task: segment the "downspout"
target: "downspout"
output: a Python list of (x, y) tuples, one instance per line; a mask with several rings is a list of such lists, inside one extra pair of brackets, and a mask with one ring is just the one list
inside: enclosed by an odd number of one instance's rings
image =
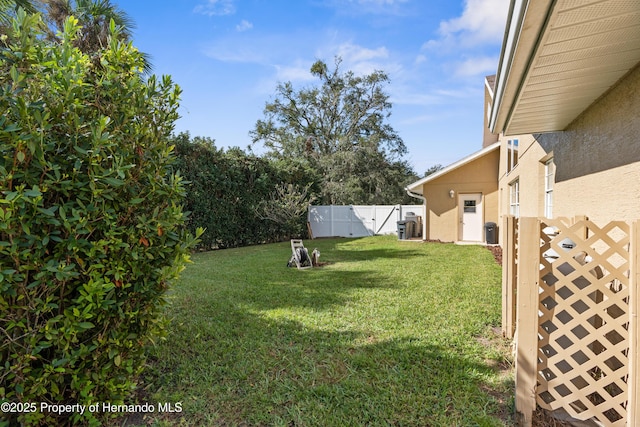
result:
[(423, 210), (422, 231), (422, 236), (423, 240), (426, 240), (426, 229), (427, 217), (426, 219), (427, 209), (426, 211), (427, 202), (425, 197), (417, 193), (413, 192), (407, 188), (405, 188), (406, 193), (411, 197), (417, 198), (422, 200), (423, 202)]

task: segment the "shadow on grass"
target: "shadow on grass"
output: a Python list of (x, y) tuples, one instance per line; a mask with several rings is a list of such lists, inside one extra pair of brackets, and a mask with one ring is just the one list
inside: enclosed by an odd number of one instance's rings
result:
[(304, 307), (316, 310), (323, 310), (333, 306), (342, 305), (353, 299), (353, 293), (364, 289), (391, 289), (397, 285), (383, 278), (377, 271), (337, 271), (325, 270), (321, 272), (302, 272), (294, 277), (287, 276), (284, 280), (266, 280), (263, 286), (269, 289), (268, 295), (261, 293), (252, 297), (245, 294), (241, 301), (252, 309), (261, 310), (269, 310), (281, 308), (287, 308)]
[(344, 271), (321, 269), (299, 271), (295, 269), (281, 267), (273, 271), (266, 270), (258, 277), (243, 277), (238, 275), (224, 287), (215, 286), (215, 282), (204, 278), (200, 279), (195, 290), (176, 297), (174, 293), (170, 302), (177, 308), (190, 310), (192, 315), (209, 316), (209, 312), (226, 312), (230, 306), (242, 307), (250, 311), (290, 308), (307, 308), (315, 310), (324, 310), (334, 306), (342, 306), (353, 299), (353, 293), (359, 290), (392, 288), (397, 286), (378, 272), (370, 270)]
[[(441, 426), (464, 425), (499, 426), (504, 424), (497, 414), (506, 413), (496, 394), (488, 391), (496, 389), (497, 367), (488, 361), (490, 351), (472, 336), (453, 335), (452, 328), (438, 328), (432, 334), (405, 328), (399, 333), (386, 330), (389, 323), (378, 323), (368, 298), (377, 298), (382, 305), (397, 286), (397, 277), (376, 267), (425, 257), (430, 248), (406, 247), (402, 243), (338, 239), (304, 244), (309, 248), (318, 247), (326, 260), (334, 263), (325, 268), (301, 271), (283, 267), (291, 253), (288, 243), (240, 250), (225, 250), (213, 255), (201, 254), (185, 273), (182, 284), (175, 289), (168, 311), (171, 322), (167, 339), (151, 349), (148, 369), (143, 378), (146, 402), (182, 402), (181, 414), (146, 414), (139, 424), (218, 426), (321, 426), (368, 425)], [(450, 259), (452, 250), (439, 245), (434, 257)], [(406, 315), (389, 304), (389, 319), (404, 319)], [(383, 260), (370, 266), (362, 260)], [(421, 325), (422, 318), (410, 319)]]
[[(352, 331), (317, 330), (293, 320), (275, 319), (251, 313), (240, 307), (229, 307), (223, 312), (211, 311), (210, 322), (188, 320), (188, 311), (183, 312), (183, 322), (175, 325), (166, 343), (155, 348), (145, 380), (153, 402), (182, 402), (183, 411), (178, 418), (187, 425), (303, 425), (308, 426), (379, 425), (419, 425), (440, 426), (463, 425), (503, 425), (495, 414), (501, 411), (496, 399), (484, 391), (487, 379), (495, 374), (495, 369), (476, 357), (464, 355), (464, 349), (435, 345), (423, 339), (408, 337), (380, 340), (373, 334)], [(175, 414), (169, 417), (177, 422)]]
[[(372, 241), (367, 238), (346, 239), (343, 241), (331, 241), (334, 243), (325, 249), (329, 257), (337, 262), (348, 262), (371, 261), (383, 259), (391, 259), (401, 261), (409, 260), (413, 258), (425, 256), (424, 252), (415, 249), (414, 245), (420, 245), (423, 243), (413, 242), (402, 242), (390, 237), (384, 237), (386, 243), (382, 246), (376, 241)], [(306, 244), (312, 248), (316, 242), (323, 242), (321, 241), (312, 241)]]
[[(351, 300), (353, 293), (360, 289), (392, 289), (398, 284), (380, 269), (376, 270), (374, 265), (363, 264), (356, 269), (350, 269), (349, 263), (384, 258), (396, 260), (400, 263), (421, 254), (404, 249), (358, 249), (353, 239), (314, 242), (321, 252), (321, 260), (330, 263), (325, 267), (303, 270), (286, 267), (286, 262), (291, 255), (291, 250), (287, 243), (252, 248), (241, 250), (231, 249), (208, 254), (198, 254), (193, 265), (188, 266), (189, 281), (193, 290), (175, 299), (174, 303), (199, 311), (209, 309), (201, 304), (202, 300), (209, 298), (216, 304), (223, 299), (228, 304), (260, 310), (290, 307), (307, 307), (320, 310), (336, 305), (342, 305)], [(212, 263), (210, 258), (215, 256), (216, 270), (208, 268)], [(342, 250), (345, 244), (354, 245)]]

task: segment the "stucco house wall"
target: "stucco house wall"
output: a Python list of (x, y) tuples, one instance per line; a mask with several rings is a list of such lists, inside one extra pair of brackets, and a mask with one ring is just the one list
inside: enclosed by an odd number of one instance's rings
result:
[[(597, 224), (605, 224), (614, 220), (634, 220), (640, 218), (640, 119), (640, 67), (637, 67), (572, 122), (565, 131), (533, 135), (501, 136), (499, 194), (500, 225), (505, 215), (510, 215), (510, 185), (519, 180), (519, 217), (545, 217), (544, 161), (552, 159), (555, 167), (552, 216), (569, 218), (585, 215)], [(507, 171), (507, 142), (511, 139), (519, 139), (519, 163), (511, 171)], [(498, 243), (503, 244), (504, 237), (501, 229)]]
[[(520, 194), (519, 203), (520, 216), (539, 216), (544, 214), (544, 165), (539, 161), (547, 155), (531, 135), (520, 135), (510, 137), (501, 136), (500, 157), (499, 189), (500, 224), (505, 215), (510, 215), (511, 205), (510, 188), (517, 180), (519, 184), (519, 190)], [(507, 158), (509, 154), (507, 147), (507, 141), (515, 139), (519, 140), (518, 155), (518, 164), (511, 170), (507, 171)]]
[[(497, 178), (500, 156), (500, 150), (496, 149), (489, 153), (433, 180), (423, 184), (422, 193), (426, 199), (426, 239), (446, 241), (451, 242), (460, 240), (458, 198), (459, 194), (482, 193), (483, 222), (498, 222), (498, 191)], [(454, 198), (450, 197), (450, 190), (454, 190)]]
[(596, 223), (604, 224), (612, 220), (632, 220), (640, 218), (640, 65), (628, 74), (615, 86), (574, 120), (564, 132), (537, 135), (536, 139), (544, 152), (552, 153), (556, 169), (554, 192), (554, 216), (563, 216), (586, 215)]

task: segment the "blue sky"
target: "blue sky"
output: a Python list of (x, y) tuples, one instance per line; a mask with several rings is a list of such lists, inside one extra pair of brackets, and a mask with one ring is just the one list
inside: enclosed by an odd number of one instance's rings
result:
[[(246, 150), (251, 142), (248, 133), (262, 116), (265, 103), (274, 98), (277, 83), (290, 81), (299, 88), (316, 83), (309, 72), (312, 63), (320, 59), (332, 66), (336, 54), (343, 58), (342, 68), (362, 75), (380, 69), (389, 75), (390, 83), (386, 88), (393, 106), (389, 122), (403, 139), (408, 149), (407, 159), (420, 175), (434, 164), (447, 165), (481, 148), (482, 141), (484, 76), (496, 72), (509, 0), (169, 0), (157, 0), (153, 2), (113, 0), (135, 20), (134, 45), (151, 56), (154, 74), (169, 74), (183, 90), (177, 131), (189, 131), (192, 136), (207, 136), (215, 139), (218, 147), (237, 146)], [(263, 148), (255, 145), (252, 149), (259, 155)]]

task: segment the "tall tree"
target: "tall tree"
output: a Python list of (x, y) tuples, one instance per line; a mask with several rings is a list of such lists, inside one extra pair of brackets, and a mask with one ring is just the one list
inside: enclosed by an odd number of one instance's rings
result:
[[(50, 26), (49, 38), (57, 40), (57, 32), (63, 30), (65, 20), (72, 15), (77, 18), (82, 28), (79, 35), (73, 43), (84, 53), (93, 54), (107, 47), (110, 34), (110, 24), (112, 20), (118, 28), (117, 36), (123, 41), (130, 41), (135, 24), (132, 18), (110, 0), (32, 0), (44, 5), (45, 14)], [(151, 72), (151, 63), (149, 55), (142, 53), (144, 64), (144, 71)]]
[(122, 39), (127, 40), (131, 39), (131, 32), (134, 27), (134, 22), (128, 15), (109, 0), (43, 0), (47, 7), (48, 17), (57, 29), (62, 29), (67, 18), (72, 15), (76, 17), (82, 27), (81, 33), (75, 42), (76, 46), (85, 53), (97, 51), (106, 47), (109, 34), (109, 24), (112, 19), (120, 29), (119, 34)]
[(12, 17), (15, 16), (15, 12), (20, 8), (21, 8), (28, 12), (33, 12), (37, 9), (35, 4), (39, 0), (0, 0), (0, 29), (4, 35), (7, 33), (6, 29), (8, 26)]
[[(82, 28), (74, 41), (74, 45), (84, 53), (93, 54), (107, 47), (110, 34), (110, 24), (112, 20), (117, 28), (117, 37), (122, 41), (130, 41), (135, 24), (132, 18), (110, 0), (0, 0), (0, 29), (5, 34), (8, 22), (18, 9), (22, 7), (27, 13), (42, 12), (48, 28), (47, 36), (50, 40), (59, 41), (58, 36), (63, 30), (66, 19), (70, 16), (75, 16)], [(150, 73), (152, 66), (149, 54), (142, 53), (144, 71)]]
[[(303, 158), (321, 178), (319, 202), (333, 204), (364, 203), (393, 203), (388, 193), (395, 193), (399, 199), (403, 197), (402, 186), (391, 180), (386, 179), (387, 172), (398, 169), (398, 163), (407, 150), (401, 138), (387, 122), (391, 109), (388, 95), (383, 90), (389, 79), (383, 71), (376, 71), (360, 77), (351, 71), (342, 72), (340, 68), (342, 60), (336, 56), (334, 70), (329, 70), (327, 64), (320, 60), (316, 61), (311, 68), (311, 74), (319, 79), (320, 85), (296, 90), (291, 82), (282, 83), (277, 86), (275, 100), (267, 103), (264, 112), (265, 118), (258, 121), (250, 134), (254, 143), (262, 142), (268, 150), (267, 155), (277, 159)], [(378, 199), (370, 195), (384, 196), (384, 200)], [(395, 191), (388, 191), (390, 185), (395, 187)]]
[(435, 164), (428, 168), (424, 174), (424, 177), (426, 177), (439, 171), (443, 169), (445, 167), (441, 164)]

